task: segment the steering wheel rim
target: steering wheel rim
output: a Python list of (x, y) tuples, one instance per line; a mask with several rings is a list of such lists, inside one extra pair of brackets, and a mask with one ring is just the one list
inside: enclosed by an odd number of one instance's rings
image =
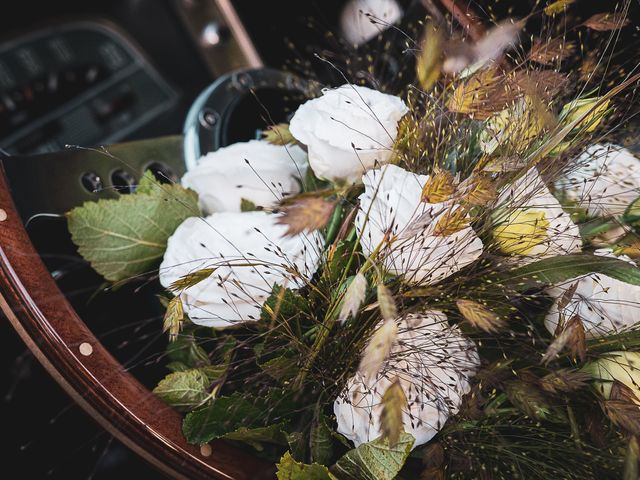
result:
[(181, 432), (181, 415), (152, 394), (117, 361), (102, 345), (77, 314), (55, 282), (29, 239), (13, 200), (3, 167), (0, 176), (0, 308), (25, 343), (52, 377), (59, 383), (68, 394), (106, 430), (150, 463), (172, 478), (187, 479), (249, 479), (272, 478), (274, 473), (273, 466), (223, 441), (216, 441), (202, 448), (187, 444)]

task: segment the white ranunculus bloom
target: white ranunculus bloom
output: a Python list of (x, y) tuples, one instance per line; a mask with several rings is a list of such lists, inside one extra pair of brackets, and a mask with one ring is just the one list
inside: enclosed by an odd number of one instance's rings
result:
[(360, 45), (372, 39), (401, 19), (402, 15), (402, 9), (396, 0), (349, 0), (342, 11), (340, 18), (340, 27), (343, 37), (350, 43), (356, 45)]
[[(562, 313), (566, 321), (577, 315), (581, 318), (587, 335), (591, 337), (597, 337), (615, 333), (629, 328), (640, 322), (640, 286), (632, 285), (599, 273), (593, 273), (570, 279), (558, 285), (546, 289), (546, 293), (555, 300), (545, 318), (545, 325), (550, 332), (554, 334)], [(577, 282), (576, 291), (567, 305), (561, 313), (558, 308), (558, 304), (567, 290)], [(596, 255), (615, 258), (611, 250), (607, 249), (595, 250)], [(622, 255), (617, 258), (636, 265), (629, 257)]]
[(307, 146), (310, 166), (317, 177), (335, 181), (358, 182), (365, 171), (389, 162), (400, 119), (408, 112), (408, 108), (400, 98), (368, 88), (354, 85), (344, 85), (335, 89), (325, 89), (321, 97), (307, 101), (298, 108), (290, 122), (289, 130), (297, 140)]
[(382, 397), (389, 386), (398, 378), (408, 401), (408, 406), (403, 409), (404, 430), (416, 439), (414, 447), (426, 443), (439, 431), (450, 416), (458, 412), (464, 395), (470, 391), (470, 379), (476, 372), (480, 364), (479, 357), (474, 343), (462, 335), (458, 328), (449, 326), (445, 315), (438, 311), (429, 311), (422, 314), (411, 314), (397, 320), (398, 330), (397, 341), (378, 375), (368, 381), (359, 372), (347, 382), (345, 389), (334, 402), (334, 410), (338, 424), (337, 431), (358, 445), (374, 440), (381, 435), (380, 416), (382, 409)]
[(540, 177), (535, 166), (500, 193), (496, 211), (493, 217), (494, 225), (493, 234), (496, 245), (504, 253), (520, 256), (524, 259), (534, 260), (546, 257), (580, 252), (582, 245), (579, 229), (563, 209), (557, 199), (553, 196)]
[(240, 212), (242, 198), (250, 201), (259, 207), (271, 207), (285, 196), (300, 193), (300, 179), (304, 178), (308, 166), (305, 152), (297, 146), (289, 145), (274, 145), (262, 140), (236, 143), (209, 153), (201, 158), (197, 166), (187, 172), (181, 180), (182, 185), (192, 189), (198, 193), (201, 206), (207, 214), (218, 212)]
[(594, 144), (589, 147), (576, 159), (571, 163), (579, 166), (561, 178), (556, 185), (557, 189), (564, 194), (567, 199), (586, 209), (588, 214), (595, 217), (611, 215), (615, 216), (622, 215), (631, 202), (640, 196), (640, 160), (626, 148), (612, 144)]
[(181, 297), (186, 312), (194, 323), (205, 326), (224, 327), (240, 322), (258, 320), (263, 303), (271, 293), (274, 284), (292, 288), (302, 287), (313, 275), (317, 268), (323, 246), (323, 237), (317, 232), (307, 235), (283, 236), (288, 227), (277, 223), (278, 215), (256, 211), (240, 213), (226, 212), (213, 214), (207, 217), (193, 217), (184, 221), (169, 239), (164, 258), (159, 270), (161, 284), (167, 288), (175, 281), (192, 272), (206, 268), (217, 268), (209, 278), (178, 293)]
[[(459, 231), (448, 235), (436, 235), (434, 232), (440, 219), (451, 212), (455, 205), (444, 203), (432, 204), (421, 202), (422, 189), (428, 178), (426, 175), (417, 175), (394, 165), (386, 165), (379, 169), (371, 170), (363, 178), (365, 190), (360, 196), (360, 206), (355, 221), (356, 230), (361, 237), (360, 242), (364, 253), (369, 255), (380, 246), (379, 254), (386, 269), (393, 274), (402, 275), (407, 283), (428, 285), (433, 284), (456, 272), (475, 261), (482, 254), (483, 244), (471, 227), (467, 226)], [(390, 235), (385, 240), (388, 231)]]

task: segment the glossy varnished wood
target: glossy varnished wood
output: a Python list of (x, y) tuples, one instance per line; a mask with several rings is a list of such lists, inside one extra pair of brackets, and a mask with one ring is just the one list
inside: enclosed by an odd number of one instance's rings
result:
[(46, 369), (76, 402), (109, 432), (137, 453), (171, 477), (189, 479), (249, 479), (274, 478), (274, 467), (224, 442), (212, 442), (211, 449), (188, 445), (181, 432), (181, 415), (166, 405), (152, 394), (121, 366), (102, 346), (73, 309), (55, 283), (31, 243), (13, 202), (3, 168), (0, 174), (0, 303), (0, 308), (30, 349)]

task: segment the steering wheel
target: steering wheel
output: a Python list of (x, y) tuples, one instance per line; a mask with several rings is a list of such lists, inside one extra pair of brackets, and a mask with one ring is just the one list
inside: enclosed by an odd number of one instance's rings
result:
[[(0, 175), (0, 308), (34, 355), (66, 392), (107, 431), (170, 477), (189, 479), (250, 479), (273, 478), (275, 467), (223, 441), (216, 441), (200, 447), (187, 444), (181, 432), (181, 415), (152, 394), (103, 345), (88, 327), (61, 290), (31, 240), (24, 223), (43, 213), (61, 215), (86, 201), (115, 197), (133, 190), (144, 171), (151, 170), (162, 181), (176, 181), (205, 153), (255, 134), (255, 124), (246, 121), (248, 112), (269, 117), (269, 122), (286, 120), (286, 112), (307, 97), (315, 87), (291, 74), (269, 69), (254, 69), (227, 74), (220, 78), (197, 98), (187, 117), (183, 136), (168, 137), (112, 146), (105, 149), (72, 148), (59, 153), (24, 157), (3, 157)], [(472, 36), (481, 32), (481, 27), (471, 22), (456, 0), (441, 2)]]

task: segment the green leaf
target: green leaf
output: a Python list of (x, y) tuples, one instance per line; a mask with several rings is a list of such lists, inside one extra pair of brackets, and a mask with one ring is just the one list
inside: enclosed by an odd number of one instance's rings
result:
[(196, 193), (179, 185), (168, 185), (158, 183), (150, 172), (141, 179), (138, 193), (121, 196), (117, 199), (100, 200), (96, 202), (87, 202), (67, 213), (68, 227), (73, 241), (78, 247), (79, 254), (99, 273), (107, 280), (113, 282), (124, 280), (149, 271), (155, 268), (164, 255), (167, 241), (181, 223), (188, 217), (199, 215), (198, 202)]
[(196, 407), (206, 400), (209, 395), (208, 388), (210, 384), (209, 378), (200, 369), (190, 369), (169, 374), (157, 385), (153, 392), (169, 405), (179, 409), (191, 409)]
[(402, 433), (396, 446), (391, 448), (386, 440), (378, 439), (361, 445), (345, 454), (331, 469), (332, 473), (342, 480), (350, 479), (357, 480), (393, 480), (402, 468), (408, 456), (415, 441), (413, 435)]
[(321, 464), (328, 464), (331, 460), (333, 456), (333, 444), (331, 430), (327, 425), (324, 417), (320, 412), (312, 424), (310, 435), (310, 448), (312, 461)]
[(210, 364), (210, 360), (207, 353), (197, 342), (196, 338), (192, 335), (182, 334), (184, 335), (179, 335), (175, 341), (168, 344), (166, 352), (169, 359), (173, 362), (179, 362), (190, 368), (204, 367)]
[(315, 463), (310, 465), (296, 462), (289, 452), (286, 452), (277, 465), (277, 480), (337, 480), (335, 476), (330, 473), (326, 466)]
[(241, 202), (240, 206), (241, 212), (247, 212), (254, 211), (258, 210), (258, 208), (255, 204), (255, 203), (247, 199), (243, 198), (241, 198)]
[(188, 442), (195, 444), (203, 444), (241, 429), (256, 429), (269, 426), (276, 423), (283, 424), (291, 413), (289, 400), (285, 392), (279, 389), (272, 389), (257, 397), (237, 392), (229, 396), (218, 398), (205, 407), (187, 414), (183, 422), (183, 432)]
[(262, 444), (265, 443), (279, 445), (288, 445), (286, 434), (283, 431), (283, 424), (276, 424), (265, 427), (251, 428), (241, 427), (234, 431), (227, 433), (219, 438), (242, 442), (250, 445), (258, 451), (264, 450)]
[(277, 381), (290, 380), (295, 376), (298, 371), (297, 359), (293, 358), (289, 358), (284, 356), (280, 356), (271, 359), (263, 363), (259, 363), (259, 367), (268, 375)]
[(291, 454), (295, 459), (304, 459), (305, 457), (307, 447), (307, 443), (305, 440), (305, 436), (300, 432), (295, 431), (287, 434), (287, 440)]
[(305, 297), (290, 289), (282, 287), (278, 285), (274, 285), (272, 292), (262, 307), (261, 315), (261, 319), (266, 322), (286, 322), (292, 318), (300, 315), (309, 310), (309, 303)]
[(637, 226), (640, 220), (640, 196), (629, 205), (624, 213), (622, 218), (624, 222), (630, 225)]
[(629, 284), (640, 285), (640, 269), (634, 265), (615, 258), (585, 254), (573, 254), (571, 255), (550, 257), (515, 269), (492, 278), (490, 282), (502, 285), (510, 285), (518, 290), (522, 291), (532, 288), (550, 284), (557, 284), (581, 276), (593, 273), (603, 274)]

